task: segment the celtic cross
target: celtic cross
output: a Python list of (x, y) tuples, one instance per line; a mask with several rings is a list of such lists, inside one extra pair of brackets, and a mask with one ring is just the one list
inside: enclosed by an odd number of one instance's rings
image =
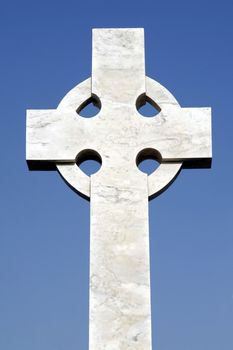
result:
[[(83, 196), (90, 198), (91, 206), (90, 261), (90, 301), (89, 350), (151, 350), (151, 320), (148, 211), (148, 199), (158, 195), (175, 179), (182, 167), (211, 167), (211, 108), (182, 108), (170, 92), (157, 82), (145, 76), (144, 49), (144, 29), (93, 29), (92, 76), (72, 89), (62, 100), (56, 110), (27, 110), (27, 138), (26, 157), (30, 169), (57, 168), (67, 183)], [(76, 164), (90, 156), (101, 158), (102, 165), (99, 171), (89, 177)], [(160, 167), (149, 176), (138, 169), (137, 163), (147, 157), (156, 158), (160, 163)], [(92, 100), (100, 107), (99, 113), (92, 118), (85, 118), (80, 115), (80, 110)], [(151, 118), (143, 117), (137, 109), (148, 101), (159, 109), (159, 114)]]

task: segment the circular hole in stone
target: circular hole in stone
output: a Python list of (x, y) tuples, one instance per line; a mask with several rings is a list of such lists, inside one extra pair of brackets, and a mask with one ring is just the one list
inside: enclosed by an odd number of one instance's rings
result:
[(86, 118), (90, 118), (96, 116), (99, 112), (101, 108), (101, 104), (100, 99), (96, 96), (91, 96), (91, 97), (82, 103), (77, 110), (77, 113), (81, 116)]
[(160, 153), (156, 150), (151, 148), (147, 148), (139, 152), (136, 159), (136, 163), (139, 169), (140, 170), (145, 173), (149, 175), (155, 171), (159, 166), (161, 163), (162, 157)]
[(138, 111), (142, 116), (147, 117), (155, 117), (161, 110), (161, 108), (150, 98), (146, 95), (144, 94), (140, 96), (139, 96), (136, 103), (136, 107)]
[(96, 151), (89, 149), (85, 150), (84, 150), (79, 153), (76, 159), (76, 163), (79, 168), (87, 175), (89, 176), (95, 173), (101, 168), (102, 160), (100, 156)]

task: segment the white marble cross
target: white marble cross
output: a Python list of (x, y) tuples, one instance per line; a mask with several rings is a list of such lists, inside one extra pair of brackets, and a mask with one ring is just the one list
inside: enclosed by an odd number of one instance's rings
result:
[[(82, 195), (91, 199), (90, 279), (90, 306), (89, 350), (151, 350), (151, 317), (148, 216), (148, 199), (158, 194), (169, 185), (179, 172), (182, 166), (197, 167), (211, 167), (211, 108), (182, 108), (168, 90), (155, 81), (145, 76), (144, 49), (144, 29), (93, 29), (92, 77), (79, 84), (64, 97), (56, 110), (27, 110), (27, 161), (30, 169), (56, 167), (68, 184)], [(83, 173), (76, 163), (89, 155), (98, 155), (102, 162), (102, 168), (90, 177)], [(153, 157), (159, 160), (161, 164), (157, 170), (149, 176), (138, 169), (137, 162), (146, 157)], [(78, 114), (82, 107), (92, 98), (99, 102), (100, 112), (94, 118), (84, 118)], [(160, 110), (157, 116), (151, 118), (143, 117), (137, 109), (148, 100)]]

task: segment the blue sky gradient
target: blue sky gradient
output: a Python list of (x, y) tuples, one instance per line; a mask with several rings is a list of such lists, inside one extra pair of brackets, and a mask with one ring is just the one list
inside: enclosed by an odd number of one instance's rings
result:
[(183, 170), (175, 182), (164, 194), (150, 202), (151, 283), (152, 287), (153, 350), (233, 350), (233, 218), (232, 189), (233, 167), (232, 161), (233, 131), (232, 103), (233, 99), (233, 23), (233, 1), (182, 0), (144, 1), (76, 1), (70, 0), (10, 1), (2, 0), (0, 11), (0, 72), (1, 130), (0, 145), (1, 149), (0, 242), (0, 350), (88, 350), (88, 282), (89, 238), (89, 203), (69, 189), (57, 172), (29, 172), (25, 160), (25, 110), (29, 108), (38, 109), (55, 108), (64, 95), (73, 87), (91, 75), (91, 29), (97, 27), (144, 27), (146, 44), (146, 67), (147, 75), (157, 80), (171, 91), (183, 107), (200, 107), (211, 106), (213, 110), (213, 165), (211, 170)]

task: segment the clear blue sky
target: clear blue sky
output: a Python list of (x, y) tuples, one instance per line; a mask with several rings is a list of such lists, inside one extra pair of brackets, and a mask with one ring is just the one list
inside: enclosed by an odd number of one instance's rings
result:
[(232, 180), (233, 176), (232, 147), (233, 118), (232, 114), (233, 88), (233, 23), (233, 1), (181, 0), (146, 1), (109, 0), (87, 1), (60, 0), (20, 1), (2, 0), (0, 10), (0, 60), (1, 142), (0, 281), (0, 350), (88, 350), (88, 258), (89, 236), (89, 203), (70, 190), (56, 172), (29, 172), (25, 160), (25, 109), (30, 108), (38, 109), (55, 108), (65, 93), (91, 74), (91, 27), (144, 27), (146, 40), (146, 73), (167, 87), (184, 107), (198, 107), (211, 106), (213, 110), (213, 165), (211, 170), (183, 170), (174, 184), (162, 195), (150, 203), (151, 268), (153, 328), (153, 350), (233, 350), (233, 221)]

